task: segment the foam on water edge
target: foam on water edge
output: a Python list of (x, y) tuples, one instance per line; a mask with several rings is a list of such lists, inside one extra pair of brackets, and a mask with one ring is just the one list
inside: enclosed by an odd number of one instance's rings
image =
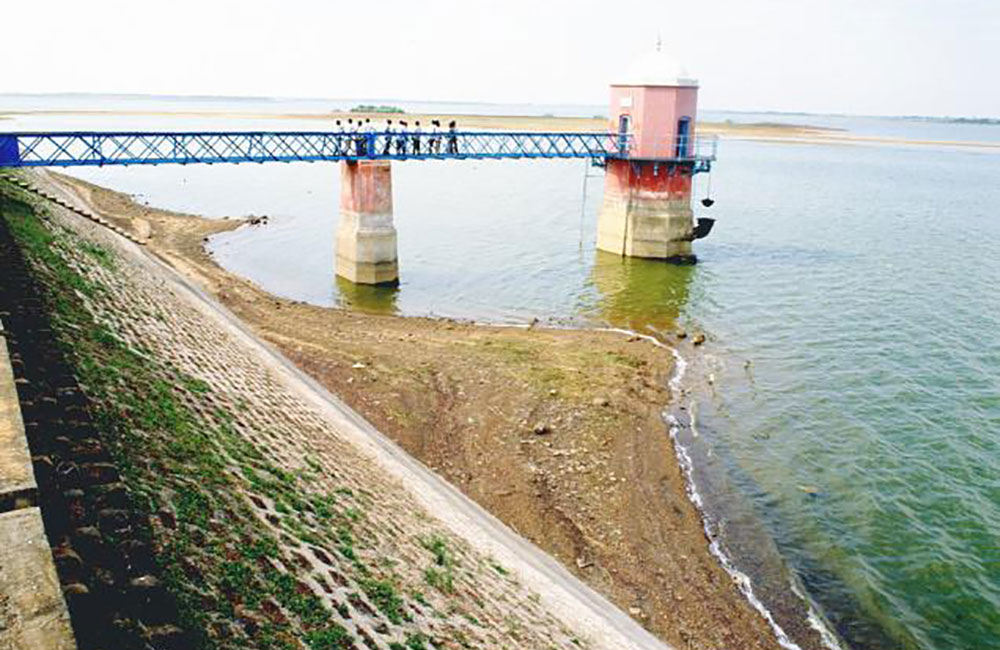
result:
[[(750, 577), (738, 569), (722, 548), (705, 511), (704, 502), (695, 482), (693, 473), (694, 467), (692, 458), (677, 436), (683, 424), (666, 408), (663, 413), (679, 464), (685, 477), (686, 491), (688, 497), (700, 514), (706, 536), (710, 541), (709, 550), (738, 587), (747, 600), (769, 624), (781, 646), (787, 650), (803, 650), (800, 646), (791, 639), (775, 619), (772, 613), (756, 595)], [(674, 348), (652, 336), (621, 328), (602, 328), (603, 330), (638, 337), (670, 352), (675, 360), (674, 371), (668, 382), (673, 404), (680, 404), (686, 394), (682, 387), (682, 382), (690, 363)], [(807, 622), (819, 635), (823, 644), (831, 650), (845, 650), (836, 635), (822, 617), (811, 599), (791, 580), (789, 588), (807, 606)], [(690, 426), (693, 436), (698, 437), (693, 411), (696, 403), (692, 399), (687, 406), (692, 415)]]

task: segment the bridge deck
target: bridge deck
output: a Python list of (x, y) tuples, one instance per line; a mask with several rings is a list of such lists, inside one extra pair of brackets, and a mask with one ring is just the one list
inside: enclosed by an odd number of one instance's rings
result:
[[(218, 163), (377, 160), (492, 159), (575, 158), (590, 159), (601, 165), (608, 159), (628, 159), (631, 141), (628, 136), (595, 132), (517, 132), (467, 131), (435, 134), (393, 133), (280, 132), (48, 132), (0, 133), (0, 167), (136, 165)], [(675, 147), (678, 156), (662, 161), (692, 165), (695, 171), (707, 171), (715, 157), (715, 140), (696, 138)]]

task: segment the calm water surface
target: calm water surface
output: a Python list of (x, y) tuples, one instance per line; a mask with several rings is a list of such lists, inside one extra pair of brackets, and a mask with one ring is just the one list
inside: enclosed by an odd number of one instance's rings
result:
[[(939, 149), (756, 144), (726, 141), (713, 180), (715, 232), (697, 245), (700, 265), (681, 268), (599, 254), (593, 249), (602, 178), (583, 179), (588, 169), (581, 161), (408, 163), (394, 165), (394, 193), (402, 282), (397, 290), (356, 290), (332, 277), (339, 175), (335, 165), (171, 167), (74, 171), (83, 178), (131, 192), (155, 205), (223, 217), (268, 214), (271, 224), (216, 237), (211, 248), (225, 266), (288, 298), (405, 314), (431, 314), (520, 322), (532, 318), (605, 323), (665, 333), (678, 321), (709, 333), (710, 342), (696, 358), (691, 388), (697, 429), (683, 438), (696, 463), (696, 481), (725, 550), (753, 577), (768, 602), (778, 610), (790, 578), (773, 567), (779, 557), (851, 647), (953, 649), (1000, 648), (1000, 214), (1000, 155)], [(929, 124), (884, 120), (882, 133), (946, 140), (1000, 140), (1000, 127)], [(879, 132), (871, 119), (827, 118), (859, 133)], [(191, 121), (166, 120), (157, 126), (183, 128)], [(818, 122), (798, 115), (790, 121)]]

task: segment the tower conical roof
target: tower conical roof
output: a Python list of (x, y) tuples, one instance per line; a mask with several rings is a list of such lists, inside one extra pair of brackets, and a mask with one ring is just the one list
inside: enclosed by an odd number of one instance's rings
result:
[(692, 76), (680, 61), (663, 50), (658, 40), (656, 48), (648, 52), (633, 62), (625, 74), (614, 81), (612, 85), (623, 86), (698, 86), (698, 80)]

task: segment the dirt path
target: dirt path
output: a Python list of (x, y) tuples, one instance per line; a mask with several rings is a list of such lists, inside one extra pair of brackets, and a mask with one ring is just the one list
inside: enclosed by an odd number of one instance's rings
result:
[[(607, 332), (485, 327), (443, 320), (366, 315), (284, 301), (221, 269), (202, 248), (205, 236), (241, 225), (239, 221), (214, 221), (138, 206), (126, 196), (65, 177), (57, 177), (67, 199), (86, 203), (119, 226), (148, 235), (148, 250), (182, 274), (186, 290), (269, 360), (303, 395), (391, 467), (424, 505), (480, 546), (518, 566), (527, 584), (610, 647), (662, 647), (632, 619), (660, 638), (682, 648), (777, 648), (767, 624), (751, 609), (709, 553), (698, 513), (685, 497), (684, 484), (660, 415), (673, 362), (668, 353), (640, 339)], [(510, 531), (509, 526), (558, 560), (561, 566)], [(575, 577), (613, 601), (623, 611), (615, 610)], [(281, 352), (258, 343), (257, 336)]]

